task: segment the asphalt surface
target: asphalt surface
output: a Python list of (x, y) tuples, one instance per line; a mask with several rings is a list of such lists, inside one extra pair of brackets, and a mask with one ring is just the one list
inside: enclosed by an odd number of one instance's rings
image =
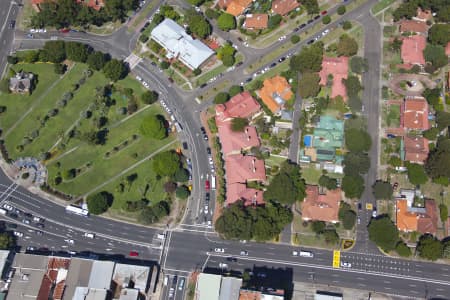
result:
[[(166, 241), (157, 240), (155, 235), (163, 229), (143, 227), (94, 216), (87, 218), (66, 214), (63, 206), (32, 194), (21, 187), (12, 185), (9, 179), (0, 173), (0, 204), (8, 203), (28, 212), (46, 219), (43, 237), (36, 238), (33, 226), (18, 225), (18, 230), (24, 233), (24, 237), (19, 239), (19, 245), (25, 247), (29, 245), (60, 251), (79, 251), (88, 249), (93, 252), (117, 254), (127, 256), (131, 250), (139, 252), (139, 259), (160, 261), (166, 274), (184, 275), (193, 270), (218, 269), (218, 263), (226, 261), (232, 271), (254, 270), (255, 275), (268, 273), (257, 278), (275, 278), (269, 274), (279, 268), (293, 280), (314, 282), (345, 287), (357, 287), (367, 290), (417, 298), (444, 297), (450, 294), (449, 266), (440, 264), (391, 258), (376, 254), (377, 250), (368, 241), (364, 225), (359, 226), (357, 244), (352, 251), (341, 254), (342, 260), (353, 264), (350, 270), (335, 269), (331, 268), (332, 252), (325, 250), (308, 249), (314, 253), (314, 258), (292, 257), (292, 250), (299, 248), (285, 244), (242, 243), (222, 240), (202, 223), (205, 215), (201, 210), (205, 195), (204, 182), (211, 174), (206, 151), (207, 144), (200, 133), (199, 113), (207, 104), (198, 104), (192, 99), (204, 91), (196, 90), (191, 92), (181, 91), (175, 87), (155, 68), (147, 61), (143, 60), (133, 69), (133, 73), (140, 76), (161, 93), (161, 98), (166, 101), (183, 128), (179, 138), (189, 143), (189, 152), (193, 165), (193, 194), (182, 223), (178, 228), (169, 228)], [(365, 29), (365, 55), (369, 61), (370, 68), (363, 78), (365, 104), (370, 131), (375, 142), (379, 133), (371, 128), (378, 128), (378, 120), (380, 44), (380, 33), (378, 25), (368, 12), (375, 0), (371, 0), (322, 29), (331, 28), (344, 19), (355, 19), (360, 21)], [(137, 35), (128, 32), (125, 27), (110, 36), (99, 36), (82, 33), (57, 33), (35, 34), (35, 39), (27, 39), (25, 32), (17, 32), (13, 50), (39, 47), (52, 36), (66, 40), (74, 40), (87, 43), (97, 49), (110, 53), (113, 57), (125, 59), (130, 53)], [(265, 49), (254, 49), (242, 50), (246, 56), (245, 64), (233, 72), (226, 73), (218, 80), (207, 87), (211, 88), (226, 79), (238, 84), (249, 76), (243, 70), (264, 55), (279, 47), (279, 42)], [(372, 167), (367, 176), (363, 201), (373, 201), (369, 188), (376, 178), (378, 150), (374, 149), (370, 152)], [(1, 37), (5, 44), (12, 44), (11, 32), (1, 31)], [(280, 57), (298, 50), (305, 45), (306, 40), (301, 42)], [(95, 240), (89, 240), (83, 236), (85, 232), (95, 232)], [(225, 248), (225, 254), (214, 253), (214, 248)], [(367, 224), (370, 216), (362, 214), (362, 224)], [(2, 46), (2, 58), (10, 50)], [(248, 256), (240, 256), (241, 249), (249, 252)], [(0, 8), (3, 12), (8, 6), (2, 1)], [(4, 58), (0, 63), (2, 71), (5, 66)], [(228, 261), (229, 256), (236, 257), (236, 261)], [(67, 243), (68, 239), (74, 239), (74, 244)], [(164, 249), (159, 250), (162, 241)], [(229, 34), (222, 33), (226, 39)]]

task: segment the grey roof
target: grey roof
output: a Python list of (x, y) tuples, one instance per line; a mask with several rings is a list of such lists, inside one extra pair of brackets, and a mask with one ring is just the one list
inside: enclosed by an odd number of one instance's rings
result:
[(136, 289), (131, 289), (127, 288), (122, 290), (120, 295), (119, 300), (137, 300), (139, 295), (139, 291)]
[(221, 276), (212, 274), (201, 273), (198, 277), (197, 284), (197, 300), (218, 300), (219, 296), (221, 281)]
[(68, 273), (66, 280), (66, 285), (63, 297), (63, 300), (72, 300), (75, 293), (76, 286), (84, 287), (88, 286), (91, 270), (93, 264), (92, 260), (83, 259), (79, 258), (72, 258), (69, 268)]
[(89, 288), (104, 289), (108, 290), (111, 286), (111, 281), (115, 263), (111, 261), (94, 261), (92, 267), (88, 285)]
[(148, 284), (150, 271), (150, 267), (144, 266), (132, 265), (116, 263), (113, 276), (113, 280), (120, 286), (128, 287), (129, 282), (132, 281), (134, 284), (134, 288), (141, 291), (141, 292), (146, 293), (147, 286)]
[(8, 294), (8, 300), (14, 300), (33, 299), (37, 297), (42, 281), (44, 275), (47, 269), (48, 257), (18, 253), (15, 257), (13, 264), (13, 268), (15, 268)]
[(223, 278), (222, 278), (220, 290), (220, 295), (219, 299), (222, 300), (237, 300), (239, 299), (239, 295), (240, 289), (242, 285), (242, 278), (225, 277)]
[(171, 19), (166, 18), (166, 19), (153, 29), (151, 33), (152, 38), (167, 50), (167, 55), (169, 58), (176, 57), (192, 70), (197, 68), (210, 57), (214, 54), (214, 51), (198, 40), (193, 39), (190, 35), (187, 34), (183, 28)]
[(75, 293), (72, 299), (73, 300), (105, 300), (107, 296), (108, 291), (104, 289), (99, 289), (84, 287), (77, 287), (75, 291)]
[(9, 86), (10, 90), (20, 92), (26, 92), (30, 89), (33, 77), (34, 77), (32, 73), (30, 73), (18, 72), (15, 77), (10, 78)]

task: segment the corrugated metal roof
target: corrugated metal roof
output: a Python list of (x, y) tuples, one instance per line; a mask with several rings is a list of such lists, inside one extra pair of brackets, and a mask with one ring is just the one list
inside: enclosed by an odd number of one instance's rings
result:
[(219, 300), (238, 300), (239, 298), (239, 294), (242, 283), (242, 279), (238, 278), (228, 277), (223, 277), (221, 283)]
[(221, 281), (221, 276), (219, 275), (201, 273), (198, 277), (197, 286), (197, 300), (219, 300), (219, 296)]
[(89, 288), (106, 289), (110, 289), (111, 285), (112, 276), (114, 268), (115, 263), (110, 261), (94, 261), (92, 267), (88, 285)]

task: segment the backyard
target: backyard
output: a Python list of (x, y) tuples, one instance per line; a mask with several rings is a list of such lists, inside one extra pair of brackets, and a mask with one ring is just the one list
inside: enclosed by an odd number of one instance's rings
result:
[[(48, 170), (48, 184), (55, 189), (75, 197), (86, 196), (95, 192), (106, 191), (114, 195), (113, 210), (120, 210), (126, 201), (136, 201), (147, 198), (151, 204), (167, 198), (163, 188), (163, 181), (153, 173), (149, 159), (158, 152), (176, 148), (176, 135), (171, 135), (161, 140), (145, 136), (139, 130), (141, 124), (144, 119), (157, 115), (163, 115), (163, 111), (158, 104), (146, 105), (139, 98), (145, 90), (138, 82), (129, 76), (111, 85), (101, 72), (91, 72), (85, 64), (73, 64), (64, 75), (55, 75), (52, 64), (38, 63), (40, 64), (18, 64), (13, 67), (15, 71), (31, 72), (37, 76), (37, 84), (31, 95), (11, 94), (1, 94), (0, 103), (8, 108), (2, 115), (3, 137), (10, 159), (29, 156), (43, 160)], [(93, 132), (104, 134), (102, 143), (90, 142), (86, 137)], [(118, 186), (126, 180), (130, 183), (121, 190)], [(73, 171), (74, 175), (68, 179), (65, 175), (69, 171)]]

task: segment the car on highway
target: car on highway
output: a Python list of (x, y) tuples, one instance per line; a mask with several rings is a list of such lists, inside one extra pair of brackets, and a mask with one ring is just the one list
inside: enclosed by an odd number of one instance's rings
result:
[(38, 223), (37, 222), (36, 227), (43, 229), (45, 227), (43, 223)]
[(271, 68), (275, 67), (277, 64), (276, 62), (275, 62), (271, 64), (270, 67)]
[(205, 183), (205, 190), (210, 190), (210, 184), (209, 180), (206, 180)]
[(174, 294), (174, 289), (172, 286), (169, 290), (169, 295), (168, 293), (169, 298), (173, 298)]
[(26, 251), (35, 251), (36, 249), (36, 248), (32, 246), (28, 246), (27, 248), (26, 246)]
[(165, 276), (164, 279), (163, 283), (165, 287), (166, 286), (167, 286), (169, 278), (169, 276)]
[(26, 219), (24, 219), (23, 218), (22, 223), (29, 225), (31, 223), (30, 220)]
[(70, 31), (70, 29), (68, 28), (65, 28), (58, 30), (63, 33), (69, 33)]
[(130, 251), (129, 254), (129, 256), (134, 257), (138, 257), (139, 255), (139, 253), (135, 251)]
[(362, 209), (362, 204), (359, 202), (357, 206), (359, 211), (360, 210)]
[(206, 193), (205, 196), (205, 202), (209, 202), (210, 200), (210, 193)]
[(84, 237), (88, 238), (93, 239), (95, 238), (95, 234), (94, 233), (90, 233), (86, 232), (84, 233)]
[(9, 211), (12, 211), (13, 209), (14, 208), (10, 205), (6, 203), (4, 205), (3, 203), (3, 208), (4, 208)]
[(42, 236), (43, 234), (43, 232), (38, 230), (39, 231), (34, 232), (39, 236)]
[(397, 137), (393, 134), (387, 134), (387, 138), (394, 138)]
[(200, 85), (200, 88), (205, 88), (207, 85), (207, 83), (204, 83)]
[(311, 19), (307, 21), (307, 24), (310, 24), (315, 21), (312, 19)]
[(343, 261), (341, 263), (341, 267), (347, 268), (351, 268), (352, 264), (351, 266), (351, 263)]
[(13, 223), (8, 223), (7, 226), (7, 228), (17, 228), (17, 224)]
[(33, 39), (34, 37), (34, 35), (30, 33), (28, 33), (27, 36), (27, 38)]
[(13, 29), (15, 26), (15, 20), (11, 20), (9, 23), (9, 29)]
[(225, 249), (223, 248), (216, 248), (215, 247), (214, 252), (219, 253), (224, 253), (225, 251)]
[(243, 62), (242, 61), (238, 63), (237, 62), (236, 67), (242, 66), (240, 65), (243, 65)]
[(206, 149), (207, 154), (210, 155), (211, 155), (211, 149), (212, 148), (208, 147)]
[(18, 231), (15, 231), (13, 232), (14, 236), (19, 237), (23, 237), (24, 234), (23, 233)]
[(73, 245), (74, 244), (74, 240), (72, 239), (66, 239), (65, 242), (66, 242)]
[(184, 287), (185, 281), (184, 277), (183, 279), (182, 277), (179, 282), (178, 289), (180, 291), (182, 291)]
[(248, 256), (248, 251), (244, 250), (243, 249), (240, 253), (241, 256)]
[(208, 214), (209, 210), (209, 209), (208, 205), (205, 205), (204, 208), (204, 213), (207, 214)]
[(219, 268), (224, 269), (228, 268), (228, 264), (224, 263), (219, 263)]
[(277, 61), (281, 63), (282, 62), (287, 59), (285, 58), (287, 57), (282, 57)]
[(175, 286), (177, 282), (178, 277), (177, 279), (177, 275), (174, 275), (172, 281), (172, 282)]
[(299, 252), (295, 250), (292, 251), (292, 256), (299, 256)]
[(357, 219), (357, 224), (359, 225), (361, 222), (361, 220), (359, 216)]

